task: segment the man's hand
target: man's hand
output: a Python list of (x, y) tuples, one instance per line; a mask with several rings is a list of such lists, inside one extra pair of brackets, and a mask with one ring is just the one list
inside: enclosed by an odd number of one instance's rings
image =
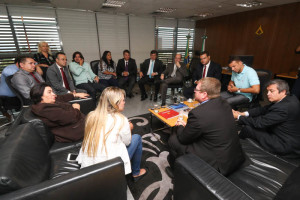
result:
[(236, 111), (232, 109), (232, 112), (235, 119), (238, 119), (239, 114), (241, 116), (245, 116), (245, 113), (244, 113), (237, 111)]
[(150, 75), (153, 77), (159, 74), (156, 72), (154, 72)]
[(143, 76), (143, 72), (140, 71), (139, 74), (140, 74), (140, 78), (144, 77)]
[(181, 66), (179, 62), (174, 63), (176, 64), (177, 68), (180, 68)]
[(129, 74), (129, 72), (125, 71), (123, 72), (123, 76), (128, 76)]
[(116, 75), (117, 77), (116, 72), (114, 72), (112, 73), (110, 74), (114, 76), (116, 77)]
[(176, 126), (180, 126), (181, 125), (185, 127), (186, 126), (186, 122), (181, 119), (178, 119), (175, 125)]
[(134, 127), (132, 123), (132, 122), (129, 121), (130, 129), (132, 131)]
[(161, 80), (164, 80), (164, 74), (160, 74), (162, 75), (160, 76)]
[(80, 104), (76, 103), (72, 104), (72, 106), (75, 110), (76, 109), (80, 110)]
[(99, 83), (99, 77), (97, 76), (96, 75), (94, 79), (95, 81), (95, 82)]
[(89, 94), (85, 93), (73, 93), (74, 97), (79, 97), (77, 98), (85, 99), (89, 97)]

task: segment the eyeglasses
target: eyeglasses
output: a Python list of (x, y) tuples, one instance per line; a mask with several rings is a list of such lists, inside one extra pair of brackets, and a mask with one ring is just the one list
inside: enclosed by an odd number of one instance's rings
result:
[(194, 91), (195, 92), (201, 92), (201, 90), (195, 88)]

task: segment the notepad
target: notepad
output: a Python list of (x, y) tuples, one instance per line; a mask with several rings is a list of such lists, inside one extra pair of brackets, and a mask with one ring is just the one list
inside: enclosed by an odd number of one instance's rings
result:
[(161, 112), (158, 113), (158, 114), (166, 119), (170, 119), (170, 118), (178, 116), (179, 113), (178, 112), (171, 109)]

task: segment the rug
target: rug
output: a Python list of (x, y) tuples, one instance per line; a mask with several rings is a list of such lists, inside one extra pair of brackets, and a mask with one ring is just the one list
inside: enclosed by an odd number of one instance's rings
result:
[[(155, 136), (150, 132), (150, 114), (147, 114), (129, 118), (129, 120), (134, 124), (133, 134), (138, 134), (142, 136), (143, 150), (141, 165), (142, 168), (146, 167), (148, 170), (148, 174), (143, 177), (142, 179), (135, 183), (132, 180), (130, 175), (127, 176), (127, 180), (129, 188), (135, 200), (167, 200), (172, 199), (173, 191), (173, 186), (172, 179), (165, 173), (165, 168), (169, 166), (167, 159), (168, 155), (169, 155), (168, 146), (161, 143), (158, 139), (162, 141), (166, 144), (168, 140), (169, 134), (161, 131), (157, 132), (154, 132)], [(165, 125), (157, 119), (153, 117), (153, 130), (160, 128)]]

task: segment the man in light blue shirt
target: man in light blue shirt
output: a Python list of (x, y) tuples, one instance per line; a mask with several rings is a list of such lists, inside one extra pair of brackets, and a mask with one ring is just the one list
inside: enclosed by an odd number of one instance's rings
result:
[(0, 94), (1, 96), (14, 97), (16, 96), (10, 89), (7, 84), (5, 79), (9, 76), (14, 75), (19, 69), (19, 63), (20, 59), (18, 58), (16, 58), (14, 64), (9, 65), (3, 69), (1, 76), (0, 89)]
[(240, 58), (236, 56), (237, 57), (232, 57), (229, 61), (229, 66), (232, 70), (232, 76), (227, 88), (229, 90), (221, 93), (221, 97), (227, 100), (230, 105), (233, 106), (239, 105), (245, 103), (251, 102), (253, 98), (253, 94), (258, 94), (260, 91), (260, 82), (258, 76), (256, 72), (253, 68), (249, 67), (246, 65), (244, 65)]

